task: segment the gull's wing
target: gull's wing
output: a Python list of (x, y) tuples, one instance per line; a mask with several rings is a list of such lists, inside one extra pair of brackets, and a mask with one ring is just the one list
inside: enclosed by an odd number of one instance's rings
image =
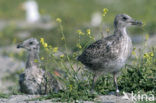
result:
[(82, 62), (85, 65), (89, 67), (98, 66), (102, 65), (102, 63), (103, 63), (114, 60), (119, 57), (117, 56), (120, 54), (120, 50), (121, 46), (120, 39), (118, 36), (114, 35), (111, 36), (107, 37), (103, 39), (97, 41), (88, 46), (84, 51), (78, 58), (78, 60)]

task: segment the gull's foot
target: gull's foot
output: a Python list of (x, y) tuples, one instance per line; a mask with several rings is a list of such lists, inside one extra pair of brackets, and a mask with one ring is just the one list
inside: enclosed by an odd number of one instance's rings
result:
[(116, 92), (116, 96), (120, 96), (119, 92), (120, 94), (120, 92), (117, 88)]
[(107, 94), (109, 95), (116, 95), (116, 92), (112, 91)]
[(113, 91), (109, 93), (107, 94), (110, 95), (120, 96), (120, 94), (119, 90), (116, 90), (116, 92)]

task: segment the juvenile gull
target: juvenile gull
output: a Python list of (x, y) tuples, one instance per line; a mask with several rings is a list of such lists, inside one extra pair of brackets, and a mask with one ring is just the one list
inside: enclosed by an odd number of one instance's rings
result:
[(131, 39), (128, 35), (126, 31), (126, 29), (128, 26), (135, 25), (142, 25), (142, 23), (138, 21), (133, 20), (131, 17), (125, 14), (120, 14), (116, 16), (114, 21), (114, 25), (115, 31), (114, 29), (114, 34), (105, 38), (103, 38), (95, 42), (88, 46), (78, 58), (79, 61), (83, 64), (90, 70), (94, 73), (92, 85), (92, 90), (94, 89), (94, 85), (96, 81), (97, 77), (103, 73), (109, 73), (113, 74), (114, 83), (116, 87), (116, 92), (118, 95), (119, 91), (117, 81), (117, 75), (120, 71), (120, 69), (124, 66), (126, 61), (130, 55), (132, 50), (132, 44)]
[(23, 6), (22, 4), (23, 7), (26, 11), (26, 20), (31, 23), (38, 22), (40, 18), (40, 14), (38, 9), (38, 5), (36, 1), (37, 0), (27, 0), (24, 4)]
[(20, 90), (22, 93), (31, 94), (46, 94), (52, 92), (58, 92), (59, 89), (60, 91), (61, 86), (54, 76), (48, 72), (47, 72), (41, 68), (40, 67), (39, 49), (40, 48), (39, 43), (36, 38), (30, 38), (17, 45), (17, 48), (25, 48), (28, 52), (28, 59), (26, 63), (26, 67), (24, 71), (20, 76), (19, 85), (20, 83)]

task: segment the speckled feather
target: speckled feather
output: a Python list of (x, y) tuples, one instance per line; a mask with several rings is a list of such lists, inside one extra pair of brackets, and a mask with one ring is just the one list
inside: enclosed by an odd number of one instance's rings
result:
[[(87, 47), (84, 51), (78, 58), (78, 60), (82, 62), (85, 66), (90, 67), (88, 68), (94, 71), (100, 70), (105, 71), (114, 72), (114, 70), (109, 70), (115, 68), (114, 66), (119, 64), (119, 68), (118, 66), (117, 69), (121, 68), (125, 63), (125, 62), (130, 55), (131, 54), (132, 46), (131, 40), (127, 34), (125, 35), (123, 35), (119, 30), (119, 32), (115, 34), (102, 39), (95, 42)], [(126, 45), (127, 44), (129, 45)]]

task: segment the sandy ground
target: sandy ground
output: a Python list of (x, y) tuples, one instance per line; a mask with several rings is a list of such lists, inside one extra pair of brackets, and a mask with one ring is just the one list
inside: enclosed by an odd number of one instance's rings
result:
[[(30, 101), (30, 99), (35, 98), (40, 96), (37, 95), (14, 95), (6, 99), (4, 98), (5, 99), (0, 99), (0, 103), (53, 103), (52, 100), (47, 100), (39, 101), (35, 100), (37, 101)], [(84, 101), (82, 102), (85, 103), (96, 103), (98, 100), (98, 103), (132, 103), (132, 102), (128, 100), (122, 99), (122, 97), (118, 97), (111, 95), (111, 96), (106, 95), (104, 96), (99, 96), (94, 102), (92, 101)], [(81, 102), (83, 101), (78, 101), (76, 101), (80, 103)]]
[(12, 47), (7, 48), (9, 47), (5, 48), (0, 48), (0, 92), (6, 93), (10, 93), (9, 92), (8, 88), (12, 87), (16, 85), (15, 82), (8, 79), (4, 79), (6, 80), (3, 79), (16, 71), (21, 69), (24, 68), (24, 63), (13, 58), (7, 56), (3, 56), (2, 54), (4, 51), (17, 52), (15, 46), (10, 46)]

